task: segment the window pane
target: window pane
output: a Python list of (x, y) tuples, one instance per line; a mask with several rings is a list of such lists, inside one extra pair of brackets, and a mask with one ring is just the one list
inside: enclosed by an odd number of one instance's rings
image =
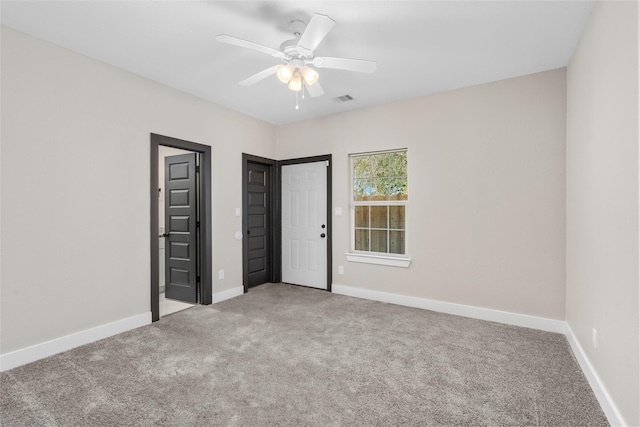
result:
[(360, 227), (369, 228), (369, 206), (355, 206), (355, 227)]
[(389, 252), (395, 254), (405, 254), (405, 231), (389, 231)]
[(407, 177), (407, 152), (395, 152), (393, 153), (389, 153), (389, 160), (390, 176), (395, 177)]
[(389, 187), (389, 200), (408, 200), (408, 194), (407, 177), (394, 177), (390, 178)]
[(371, 206), (371, 228), (382, 228), (387, 229), (387, 206)]
[(405, 229), (405, 206), (389, 206), (389, 229), (398, 229), (402, 230)]
[(354, 181), (354, 200), (356, 201), (369, 200), (369, 193), (371, 185), (368, 180), (356, 178)]
[(369, 230), (365, 229), (364, 230), (360, 229), (355, 229), (355, 250), (369, 251)]
[(380, 154), (372, 155), (371, 158), (373, 176), (376, 178), (384, 178), (389, 177), (389, 154)]
[(371, 252), (378, 252), (387, 253), (387, 230), (371, 230)]
[[(369, 197), (370, 200), (386, 200), (384, 184), (377, 181), (370, 181), (365, 189), (365, 191)], [(378, 187), (382, 185), (382, 187)]]
[(370, 156), (359, 156), (353, 158), (353, 164), (354, 172), (353, 176), (357, 178), (369, 178), (372, 176), (371, 169), (371, 165)]
[(372, 184), (374, 191), (371, 192), (371, 200), (382, 201), (388, 200), (389, 188), (388, 178), (379, 179), (375, 180)]

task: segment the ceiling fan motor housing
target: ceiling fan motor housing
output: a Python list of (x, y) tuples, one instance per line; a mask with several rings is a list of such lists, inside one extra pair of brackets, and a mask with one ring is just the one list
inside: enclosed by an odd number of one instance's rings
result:
[(307, 64), (312, 62), (314, 55), (314, 51), (298, 44), (302, 35), (307, 28), (307, 24), (301, 20), (290, 20), (289, 27), (295, 38), (283, 42), (280, 46), (280, 51), (284, 52), (286, 56), (283, 60), (294, 67), (300, 68)]
[(280, 50), (285, 53), (285, 62), (289, 63), (293, 66), (295, 66), (292, 61), (297, 59), (303, 61), (303, 65), (312, 62), (314, 54), (313, 51), (302, 46), (298, 45), (298, 39), (293, 39), (283, 42), (280, 47)]

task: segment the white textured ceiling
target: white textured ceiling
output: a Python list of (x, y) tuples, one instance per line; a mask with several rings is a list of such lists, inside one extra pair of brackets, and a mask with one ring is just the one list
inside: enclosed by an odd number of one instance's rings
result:
[[(578, 42), (595, 1), (295, 1), (4, 1), (0, 3), (2, 24), (270, 123), (285, 124), (311, 118), (566, 66)], [(316, 50), (316, 55), (375, 60), (379, 69), (371, 75), (336, 70), (320, 69), (320, 80), (326, 95), (301, 101), (300, 109), (295, 110), (295, 94), (273, 76), (250, 87), (239, 86), (238, 82), (278, 62), (276, 58), (257, 52), (216, 42), (216, 34), (227, 34), (276, 48), (284, 41), (293, 38), (287, 24), (294, 19), (308, 21), (314, 13), (329, 15), (337, 24)], [(333, 98), (350, 94), (355, 100), (340, 104)]]

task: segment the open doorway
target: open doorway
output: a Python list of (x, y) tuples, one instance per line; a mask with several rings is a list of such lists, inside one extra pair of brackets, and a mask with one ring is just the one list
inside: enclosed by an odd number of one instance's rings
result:
[(279, 281), (278, 273), (279, 255), (277, 236), (279, 232), (276, 209), (277, 205), (277, 161), (243, 153), (242, 162), (242, 184), (243, 192), (242, 196), (243, 228), (243, 284), (245, 293), (252, 287), (268, 282), (274, 282)]
[[(163, 317), (193, 306), (197, 301), (198, 254), (200, 250), (195, 226), (199, 219), (197, 213), (198, 202), (197, 189), (200, 179), (197, 170), (200, 160), (200, 154), (192, 151), (161, 145), (158, 148), (158, 190), (159, 286), (159, 316)], [(190, 197), (194, 199), (190, 205), (189, 201)], [(181, 194), (183, 200), (177, 200)]]
[(168, 314), (188, 307), (195, 303), (211, 304), (212, 281), (211, 268), (211, 164), (210, 147), (161, 135), (151, 134), (151, 170), (150, 174), (151, 216), (150, 238), (151, 258), (151, 304), (153, 321), (158, 320), (162, 314)]

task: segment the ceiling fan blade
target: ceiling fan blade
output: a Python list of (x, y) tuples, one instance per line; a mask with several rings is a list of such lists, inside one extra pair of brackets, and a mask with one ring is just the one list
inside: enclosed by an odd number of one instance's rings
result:
[(272, 66), (238, 83), (243, 86), (250, 86), (276, 73), (279, 66)]
[(335, 22), (329, 16), (318, 14), (314, 14), (298, 42), (298, 46), (301, 46), (312, 51), (316, 49), (316, 48), (334, 26)]
[(284, 54), (285, 53), (269, 47), (235, 37), (224, 34), (216, 36), (217, 41), (241, 47), (246, 48), (267, 54), (277, 58), (282, 58), (286, 55)]
[(328, 57), (316, 57), (313, 61), (313, 65), (319, 68), (324, 68), (339, 69), (343, 70), (367, 73), (372, 73), (376, 71), (377, 65), (375, 61)]
[(322, 87), (318, 81), (316, 81), (313, 85), (307, 86), (309, 85), (305, 85), (308, 94), (312, 97), (317, 97), (321, 96), (325, 93)]

